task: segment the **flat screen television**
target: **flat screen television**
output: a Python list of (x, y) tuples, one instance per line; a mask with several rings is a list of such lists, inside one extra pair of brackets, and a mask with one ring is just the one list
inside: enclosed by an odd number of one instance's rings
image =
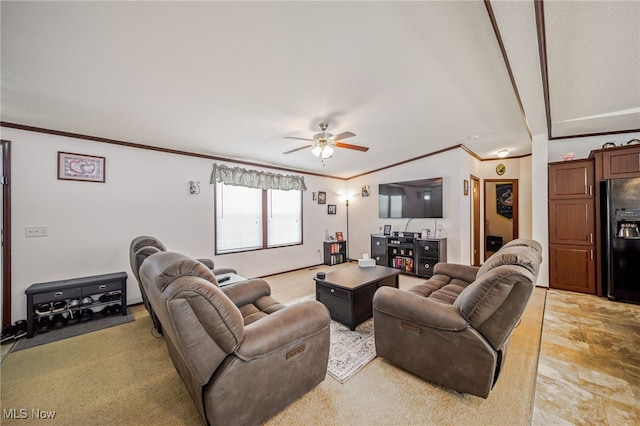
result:
[(434, 178), (400, 182), (381, 184), (379, 186), (379, 218), (443, 218), (443, 178)]

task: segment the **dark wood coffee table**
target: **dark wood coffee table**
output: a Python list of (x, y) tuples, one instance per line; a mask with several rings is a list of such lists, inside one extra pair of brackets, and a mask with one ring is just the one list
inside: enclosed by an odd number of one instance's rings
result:
[(380, 286), (389, 286), (398, 288), (400, 270), (388, 267), (380, 266), (362, 268), (354, 264), (335, 271), (325, 273), (325, 278), (314, 277), (316, 284), (316, 299), (324, 304), (330, 310), (331, 318), (346, 325), (352, 330), (360, 323), (372, 317), (372, 303), (373, 295)]

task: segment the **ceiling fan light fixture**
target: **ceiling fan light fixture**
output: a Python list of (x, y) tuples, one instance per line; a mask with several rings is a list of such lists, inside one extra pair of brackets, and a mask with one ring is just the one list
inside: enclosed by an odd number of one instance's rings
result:
[(509, 155), (509, 151), (508, 149), (504, 149), (499, 151), (498, 150), (497, 155), (500, 159), (501, 158), (507, 157)]
[(312, 154), (317, 157), (324, 159), (331, 157), (333, 155), (334, 149), (332, 146), (328, 145), (316, 145), (312, 150)]
[(334, 148), (332, 146), (328, 145), (326, 145), (322, 151), (322, 158), (324, 159), (328, 158), (332, 156), (334, 152)]

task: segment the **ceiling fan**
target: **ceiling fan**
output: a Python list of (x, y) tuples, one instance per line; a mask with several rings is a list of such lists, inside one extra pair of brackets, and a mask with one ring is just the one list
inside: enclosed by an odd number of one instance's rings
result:
[(283, 154), (289, 154), (303, 149), (312, 148), (312, 153), (317, 157), (324, 159), (330, 158), (333, 154), (335, 148), (345, 148), (365, 152), (370, 149), (367, 147), (343, 143), (341, 140), (351, 137), (356, 136), (355, 133), (347, 131), (335, 135), (325, 132), (329, 125), (326, 123), (320, 123), (319, 125), (321, 132), (314, 135), (313, 139), (294, 137), (286, 137), (284, 138), (308, 141), (314, 142), (312, 144), (308, 145), (284, 152)]

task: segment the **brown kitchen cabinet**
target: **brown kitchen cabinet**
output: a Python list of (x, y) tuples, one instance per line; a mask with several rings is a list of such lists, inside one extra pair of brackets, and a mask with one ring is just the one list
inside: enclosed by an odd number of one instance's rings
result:
[(593, 196), (594, 188), (594, 164), (593, 160), (577, 160), (559, 163), (555, 163), (553, 167), (549, 167), (549, 199), (589, 198)]
[(549, 200), (550, 243), (555, 244), (571, 244), (594, 245), (595, 226), (594, 209), (594, 200), (591, 198), (585, 199)]
[(618, 148), (609, 150), (602, 152), (603, 179), (631, 178), (636, 177), (640, 174), (640, 146), (633, 146), (631, 147), (626, 147), (623, 149)]
[(591, 294), (595, 294), (596, 289), (595, 280), (596, 269), (595, 264), (595, 247), (586, 245), (550, 244), (549, 256), (550, 258), (550, 273), (551, 287), (561, 289)]
[(550, 277), (550, 287), (565, 290), (596, 294), (596, 263), (597, 259), (596, 242), (595, 193), (594, 159), (549, 163), (549, 244)]

